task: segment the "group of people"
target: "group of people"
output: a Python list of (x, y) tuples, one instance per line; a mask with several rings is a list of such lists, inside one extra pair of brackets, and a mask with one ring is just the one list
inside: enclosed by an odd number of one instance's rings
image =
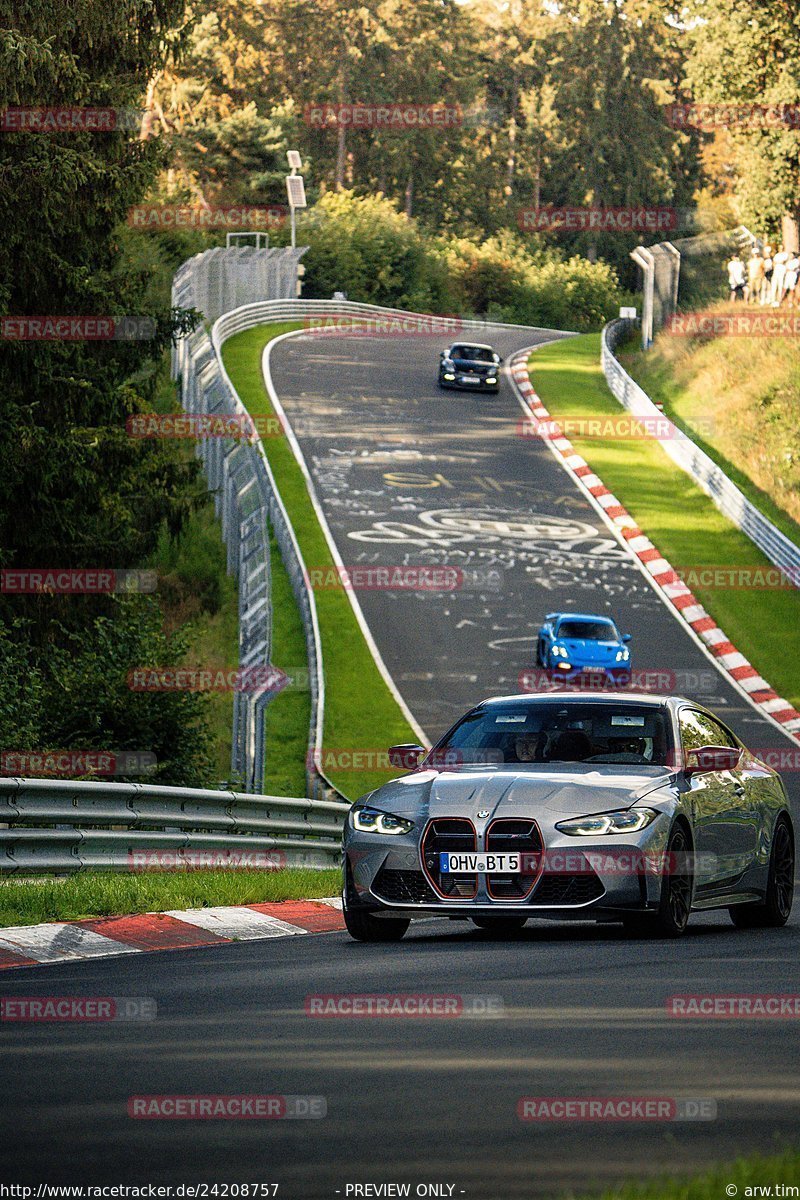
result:
[(789, 250), (784, 246), (777, 247), (755, 243), (747, 263), (737, 251), (727, 264), (731, 301), (739, 300), (775, 308), (800, 306), (800, 254)]

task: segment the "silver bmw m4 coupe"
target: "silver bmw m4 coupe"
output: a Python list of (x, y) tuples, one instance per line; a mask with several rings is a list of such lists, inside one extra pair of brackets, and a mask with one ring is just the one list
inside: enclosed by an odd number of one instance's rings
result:
[(688, 699), (631, 694), (544, 694), (489, 699), (468, 712), (429, 753), (418, 746), (392, 747), (391, 761), (409, 772), (361, 798), (350, 811), (344, 837), (343, 907), (348, 932), (359, 941), (399, 941), (415, 917), (446, 916), (497, 932), (518, 929), (532, 917), (620, 922), (637, 934), (682, 935), (692, 912), (726, 907), (736, 927), (779, 927), (790, 918), (794, 881), (794, 833), (786, 792), (778, 774), (756, 758), (716, 716)]

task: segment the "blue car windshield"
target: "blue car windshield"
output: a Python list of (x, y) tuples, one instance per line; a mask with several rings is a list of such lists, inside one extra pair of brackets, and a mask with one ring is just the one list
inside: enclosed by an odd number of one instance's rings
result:
[(431, 765), (511, 764), (534, 768), (543, 764), (558, 763), (667, 765), (672, 757), (668, 713), (663, 707), (612, 701), (581, 704), (544, 700), (489, 705), (465, 716), (433, 750), (429, 758)]
[(610, 622), (602, 621), (569, 620), (559, 623), (556, 637), (561, 638), (600, 641), (619, 641), (619, 635), (614, 625)]

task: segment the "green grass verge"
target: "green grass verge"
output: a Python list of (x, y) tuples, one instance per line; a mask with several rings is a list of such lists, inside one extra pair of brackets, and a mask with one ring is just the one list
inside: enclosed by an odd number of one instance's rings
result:
[(305, 637), (301, 618), (276, 541), (273, 534), (270, 540), (273, 615), (271, 662), (301, 682), (301, 688), (288, 688), (271, 700), (266, 709), (266, 728), (267, 742), (264, 792), (269, 795), (304, 796), (306, 792), (306, 759), (311, 708), (310, 693), (307, 686), (307, 659)]
[(341, 873), (335, 869), (315, 870), (303, 868), (290, 868), (274, 872), (252, 871), (194, 871), (159, 874), (118, 875), (88, 872), (60, 879), (28, 880), (5, 880), (0, 883), (0, 927), (55, 921), (208, 907), (334, 896), (340, 891)]
[[(569, 439), (675, 568), (704, 565), (765, 568), (771, 565), (748, 538), (723, 517), (707, 496), (670, 460), (656, 441), (589, 438), (571, 435)], [(797, 594), (794, 590), (754, 591), (694, 589), (695, 595), (731, 639), (775, 689), (795, 706), (800, 705), (800, 680), (796, 669), (800, 648), (800, 625)], [(561, 341), (533, 353), (529, 362), (532, 381), (546, 408), (555, 419), (617, 418), (624, 411), (608, 389), (600, 365), (600, 335), (592, 334)]]
[[(626, 369), (654, 401), (661, 403), (666, 413), (716, 462), (751, 501), (790, 539), (800, 545), (800, 427), (796, 418), (800, 401), (800, 347), (795, 339), (784, 336), (765, 338), (731, 337), (685, 338), (662, 333), (649, 353), (625, 347), (619, 356)], [(741, 304), (732, 308), (739, 314)]]
[(771, 1188), (771, 1196), (776, 1197), (775, 1185), (788, 1185), (796, 1187), (800, 1173), (800, 1153), (789, 1150), (773, 1156), (750, 1156), (738, 1159), (729, 1166), (714, 1168), (689, 1179), (661, 1179), (639, 1184), (627, 1184), (617, 1189), (606, 1191), (600, 1196), (594, 1196), (592, 1200), (724, 1200), (731, 1194), (725, 1190), (729, 1186), (735, 1187), (738, 1200), (744, 1200), (761, 1195), (758, 1188)]
[[(316, 592), (325, 675), (326, 697), (323, 746), (326, 751), (385, 750), (390, 744), (417, 740), (377, 668), (344, 590), (333, 589)], [(305, 481), (286, 438), (268, 436), (263, 443), (280, 492), (296, 534), (307, 568), (332, 566), (332, 560), (326, 540), (309, 499)], [(251, 415), (274, 416), (262, 378), (261, 361), (264, 346), (280, 334), (300, 327), (297, 323), (267, 325), (237, 335), (224, 343), (223, 360), (238, 393)], [(391, 770), (358, 771), (330, 768), (329, 775), (344, 794), (353, 800), (397, 774)]]

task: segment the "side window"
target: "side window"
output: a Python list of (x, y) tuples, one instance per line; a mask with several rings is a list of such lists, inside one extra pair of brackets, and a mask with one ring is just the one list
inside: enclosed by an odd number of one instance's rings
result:
[(684, 752), (706, 746), (732, 746), (736, 744), (720, 724), (707, 715), (696, 710), (684, 709), (680, 715), (681, 740)]

